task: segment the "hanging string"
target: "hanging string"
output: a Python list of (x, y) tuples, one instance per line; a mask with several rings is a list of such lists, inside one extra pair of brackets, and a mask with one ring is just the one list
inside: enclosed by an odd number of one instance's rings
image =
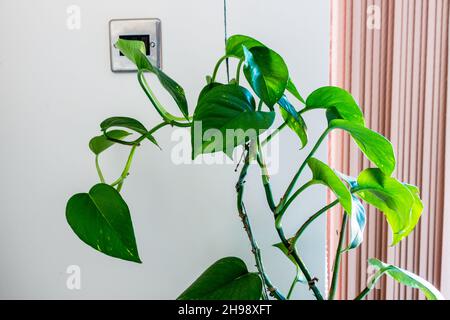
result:
[[(224, 36), (225, 46), (228, 38), (227, 31), (227, 0), (225, 0), (223, 1), (223, 5), (224, 17), (223, 15), (224, 21)], [(230, 81), (229, 68), (229, 60), (227, 57), (226, 62), (226, 67), (227, 79), (228, 83)]]

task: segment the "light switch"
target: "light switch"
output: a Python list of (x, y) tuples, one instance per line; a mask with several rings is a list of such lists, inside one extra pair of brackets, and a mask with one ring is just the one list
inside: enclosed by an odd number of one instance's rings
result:
[(146, 49), (146, 55), (153, 65), (161, 69), (161, 20), (154, 18), (147, 19), (114, 19), (109, 22), (110, 38), (110, 46), (111, 68), (112, 72), (129, 72), (137, 70), (134, 64), (130, 61), (116, 48), (114, 46), (118, 39), (137, 40), (144, 42)]

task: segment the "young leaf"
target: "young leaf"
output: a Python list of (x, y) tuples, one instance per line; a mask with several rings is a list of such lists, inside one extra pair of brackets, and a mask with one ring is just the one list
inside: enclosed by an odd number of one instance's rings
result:
[(130, 61), (134, 63), (139, 70), (147, 70), (150, 72), (155, 72), (155, 69), (146, 56), (146, 51), (144, 42), (140, 41), (120, 39), (116, 42), (115, 47), (122, 52), (123, 55), (127, 57)]
[(374, 206), (383, 212), (393, 233), (393, 241), (392, 245), (396, 244), (408, 235), (416, 226), (422, 210), (420, 199), (412, 194), (409, 188), (395, 179), (385, 174), (379, 169), (371, 168), (361, 172), (357, 181), (358, 185), (355, 188), (357, 196), (366, 202)]
[[(350, 217), (350, 242), (349, 246), (344, 250), (347, 251), (357, 248), (363, 241), (364, 232), (366, 223), (366, 212), (364, 207), (361, 202), (356, 196), (352, 194), (352, 213)], [(347, 183), (351, 189), (358, 187), (357, 179), (353, 177), (347, 176), (339, 172), (336, 173)]]
[(350, 134), (366, 157), (370, 160), (387, 175), (391, 175), (394, 171), (396, 162), (392, 144), (383, 136), (355, 122), (337, 119), (332, 121), (328, 124), (330, 129), (341, 129), (346, 131)]
[(69, 200), (66, 207), (66, 218), (70, 226), (80, 239), (93, 248), (107, 255), (125, 260), (141, 263), (138, 253), (131, 219), (129, 210), (127, 205), (119, 193), (116, 189), (106, 184), (97, 184), (87, 193), (82, 193), (72, 196)]
[(319, 184), (323, 184), (329, 187), (337, 197), (339, 202), (345, 210), (351, 215), (352, 213), (352, 200), (351, 195), (348, 189), (335, 172), (327, 165), (319, 160), (315, 158), (308, 159), (308, 165), (311, 170), (313, 175), (312, 182)]
[[(91, 139), (89, 143), (89, 147), (92, 152), (97, 155), (101, 153), (116, 143), (110, 140), (104, 135), (100, 135), (95, 137)], [(122, 130), (112, 130), (108, 132), (108, 136), (114, 139), (120, 140), (130, 135), (130, 133), (126, 131)]]
[(348, 251), (357, 248), (363, 241), (364, 233), (366, 222), (366, 212), (364, 207), (361, 202), (356, 196), (352, 195), (352, 213), (350, 216), (350, 243), (346, 250), (344, 251)]
[(297, 280), (298, 282), (305, 283), (307, 282), (306, 279), (301, 271), (301, 270), (295, 259), (293, 257), (288, 251), (282, 242), (272, 245), (277, 248), (295, 265), (297, 274), (296, 273)]
[(181, 300), (259, 300), (262, 293), (262, 281), (258, 274), (254, 273), (249, 273), (245, 264), (241, 259), (234, 257), (228, 257), (217, 261), (201, 274), (199, 278), (176, 299)]
[(161, 70), (156, 68), (158, 77), (162, 85), (168, 92), (172, 97), (176, 103), (185, 118), (189, 121), (189, 116), (188, 105), (184, 90), (176, 81), (171, 78)]
[(410, 272), (393, 265), (388, 264), (384, 263), (377, 259), (371, 258), (373, 259), (369, 259), (369, 264), (375, 268), (377, 272), (371, 282), (373, 287), (378, 279), (384, 274), (386, 274), (391, 277), (396, 281), (404, 285), (408, 286), (412, 288), (418, 289), (425, 295), (428, 300), (443, 300), (445, 299), (438, 289), (433, 286), (432, 284), (420, 277)]
[(333, 108), (336, 110), (341, 119), (347, 120), (360, 125), (365, 126), (364, 117), (359, 107), (353, 98), (348, 92), (341, 88), (328, 86), (329, 87), (323, 87), (318, 89), (309, 95), (306, 101), (306, 105), (305, 110), (310, 110), (320, 108), (328, 109)]
[(308, 138), (306, 130), (307, 130), (306, 124), (304, 120), (297, 112), (292, 104), (288, 100), (284, 95), (278, 102), (280, 106), (280, 111), (283, 118), (286, 123), (287, 123), (288, 127), (296, 133), (300, 139), (302, 144), (302, 148), (304, 148), (308, 142)]
[(242, 35), (234, 35), (230, 37), (229, 37), (226, 43), (226, 54), (230, 56), (233, 56), (239, 59), (243, 59), (244, 57), (243, 46), (250, 50), (251, 48), (260, 46), (261, 47), (265, 47), (265, 45), (260, 42), (259, 41), (248, 36)]
[(103, 121), (100, 125), (101, 129), (104, 133), (108, 139), (115, 138), (111, 134), (112, 131), (107, 130), (113, 127), (120, 127), (129, 129), (134, 131), (142, 135), (145, 135), (147, 139), (148, 139), (157, 146), (159, 146), (155, 138), (150, 134), (148, 132), (144, 125), (137, 120), (132, 118), (126, 117), (112, 117)]
[(261, 98), (268, 107), (272, 110), (274, 105), (280, 100), (284, 93), (289, 79), (289, 75), (287, 67), (282, 57), (272, 50), (266, 47), (254, 47), (250, 49), (244, 48), (245, 61), (243, 70), (246, 78), (252, 88), (259, 98)]
[(201, 97), (194, 113), (194, 122), (191, 135), (192, 143), (193, 158), (202, 153), (209, 153), (223, 151), (231, 158), (234, 148), (257, 136), (272, 125), (275, 116), (273, 112), (261, 112), (255, 111), (255, 102), (250, 92), (245, 88), (235, 85), (221, 85), (213, 88)]
[(158, 78), (161, 84), (173, 98), (185, 118), (189, 120), (188, 110), (188, 106), (184, 91), (184, 89), (175, 81), (167, 75), (160, 69), (152, 65), (145, 55), (145, 44), (141, 41), (119, 39), (115, 45), (127, 58), (135, 64), (138, 69), (154, 73)]

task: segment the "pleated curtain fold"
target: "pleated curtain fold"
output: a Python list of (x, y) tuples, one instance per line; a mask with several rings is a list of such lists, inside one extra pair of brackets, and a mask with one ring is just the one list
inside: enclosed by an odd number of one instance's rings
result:
[[(449, 0), (332, 0), (331, 51), (330, 84), (345, 88), (353, 94), (365, 114), (367, 126), (381, 133), (392, 141), (397, 156), (397, 168), (394, 174), (399, 180), (417, 185), (420, 189), (425, 208), (421, 219), (415, 231), (395, 247), (389, 247), (391, 237), (389, 228), (383, 215), (372, 208), (367, 208), (367, 225), (362, 245), (343, 258), (337, 296), (341, 299), (353, 299), (365, 286), (371, 272), (367, 264), (368, 258), (374, 257), (409, 270), (428, 280), (450, 297), (450, 218), (443, 214), (450, 209), (446, 197), (450, 197), (450, 141), (449, 118), (447, 111), (448, 84)], [(356, 177), (361, 170), (370, 166), (346, 133), (335, 131), (329, 137), (329, 162), (334, 168)], [(367, 299), (424, 299), (418, 291), (397, 284), (385, 277)], [(327, 231), (328, 235), (327, 246), (328, 278), (330, 279), (342, 216), (341, 210), (335, 210), (328, 215)]]

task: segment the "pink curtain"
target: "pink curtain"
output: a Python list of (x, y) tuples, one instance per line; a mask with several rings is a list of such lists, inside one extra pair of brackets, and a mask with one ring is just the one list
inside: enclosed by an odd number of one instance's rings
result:
[[(367, 258), (375, 257), (407, 269), (424, 277), (446, 293), (450, 288), (450, 221), (444, 215), (445, 210), (450, 204), (446, 202), (445, 191), (450, 184), (450, 161), (445, 156), (450, 137), (447, 118), (448, 74), (449, 0), (332, 0), (331, 54), (330, 85), (341, 86), (352, 93), (362, 108), (369, 127), (383, 134), (391, 140), (396, 151), (397, 163), (396, 178), (419, 186), (425, 207), (422, 217), (416, 230), (396, 247), (390, 248), (390, 232), (382, 214), (370, 207), (367, 212), (367, 223), (364, 241), (358, 250), (353, 250), (342, 262), (337, 298), (352, 299), (366, 284), (370, 272), (367, 268)], [(336, 168), (351, 175), (357, 175), (360, 170), (370, 165), (347, 135), (342, 132), (335, 132), (330, 135), (329, 146), (329, 161)], [(419, 292), (384, 279), (367, 299), (423, 299)], [(327, 230), (328, 234), (328, 277), (330, 278), (342, 213), (336, 210), (329, 215)]]

